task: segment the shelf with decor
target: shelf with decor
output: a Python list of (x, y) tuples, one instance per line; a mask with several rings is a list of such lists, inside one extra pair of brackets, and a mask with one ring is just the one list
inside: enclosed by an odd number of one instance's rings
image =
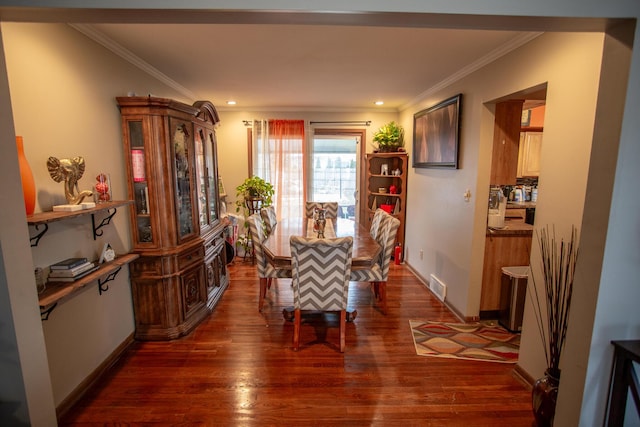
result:
[(138, 258), (139, 254), (130, 253), (119, 256), (112, 261), (100, 264), (98, 269), (72, 282), (61, 282), (51, 281), (47, 282), (45, 289), (38, 297), (42, 320), (47, 320), (50, 314), (57, 305), (60, 300), (75, 293), (89, 284), (97, 280), (98, 282), (98, 289), (100, 294), (108, 290), (107, 283), (116, 277), (123, 265), (128, 264)]
[(407, 152), (397, 152), (371, 153), (366, 154), (366, 160), (364, 180), (365, 186), (365, 212), (364, 219), (369, 227), (376, 208), (382, 208), (401, 221), (398, 231), (396, 241), (404, 246), (406, 207), (406, 198), (408, 163), (408, 156)]
[[(87, 215), (91, 215), (92, 219), (94, 241), (98, 236), (102, 235), (101, 228), (109, 224), (111, 219), (117, 211), (118, 207), (132, 204), (133, 200), (123, 200), (121, 201), (114, 201), (98, 203), (95, 207), (74, 211), (67, 212), (61, 211), (50, 211), (37, 213), (27, 216), (27, 221), (28, 225), (33, 226), (38, 233), (30, 239), (32, 247), (37, 246), (39, 241), (48, 230), (48, 224), (52, 222), (64, 220)], [(102, 219), (100, 223), (96, 225), (95, 214), (105, 211), (108, 211), (108, 216)]]

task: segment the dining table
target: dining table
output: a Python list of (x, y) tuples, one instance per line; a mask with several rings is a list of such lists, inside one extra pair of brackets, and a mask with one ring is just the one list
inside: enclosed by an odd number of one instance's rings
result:
[[(371, 235), (368, 228), (352, 220), (343, 218), (327, 219), (324, 231), (324, 238), (343, 237), (353, 237), (352, 260), (352, 270), (371, 268), (378, 258), (382, 248)], [(263, 243), (263, 250), (267, 261), (277, 268), (291, 268), (290, 236), (318, 237), (318, 233), (314, 228), (314, 220), (310, 218), (285, 218), (279, 220), (269, 236)], [(293, 307), (287, 307), (283, 312), (285, 319), (289, 321), (293, 319)], [(357, 310), (348, 308), (347, 320), (352, 321), (357, 315)]]

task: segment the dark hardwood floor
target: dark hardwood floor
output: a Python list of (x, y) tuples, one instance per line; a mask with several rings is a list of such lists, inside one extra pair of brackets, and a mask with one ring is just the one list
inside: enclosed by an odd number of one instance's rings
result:
[(318, 319), (302, 327), (300, 351), (292, 351), (293, 324), (283, 320), (282, 309), (292, 304), (290, 281), (281, 280), (270, 289), (262, 314), (257, 311), (258, 282), (252, 264), (238, 260), (230, 265), (232, 283), (213, 313), (189, 336), (169, 342), (135, 342), (113, 368), (60, 421), (61, 426), (128, 426), (151, 425), (214, 426), (455, 426), (473, 427), (490, 426), (530, 427), (532, 423), (530, 388), (514, 375), (514, 364), (462, 361), (416, 356), (409, 326), (409, 319), (459, 321), (405, 267), (392, 265), (388, 287), (389, 313), (383, 316), (372, 301), (370, 289), (365, 283), (351, 283), (350, 304), (359, 311), (356, 320), (348, 324), (345, 354), (337, 350), (339, 332), (332, 319)]

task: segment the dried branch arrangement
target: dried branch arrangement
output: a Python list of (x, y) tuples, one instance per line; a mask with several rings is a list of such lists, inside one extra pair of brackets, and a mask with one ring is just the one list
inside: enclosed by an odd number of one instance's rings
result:
[(531, 299), (534, 309), (538, 328), (541, 336), (548, 368), (550, 372), (559, 374), (559, 366), (561, 354), (565, 341), (572, 296), (575, 269), (578, 252), (578, 230), (572, 225), (570, 240), (566, 243), (563, 238), (558, 242), (555, 235), (555, 228), (550, 235), (548, 227), (536, 232), (541, 256), (543, 289), (541, 292), (532, 270), (532, 278), (534, 294)]

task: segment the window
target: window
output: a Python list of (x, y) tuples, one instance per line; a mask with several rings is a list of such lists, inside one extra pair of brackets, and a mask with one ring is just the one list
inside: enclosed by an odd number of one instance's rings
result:
[(310, 158), (308, 170), (309, 174), (308, 184), (309, 188), (309, 200), (320, 202), (337, 201), (340, 207), (339, 216), (354, 219), (356, 215), (357, 166), (358, 138), (350, 135), (314, 135), (310, 151)]

